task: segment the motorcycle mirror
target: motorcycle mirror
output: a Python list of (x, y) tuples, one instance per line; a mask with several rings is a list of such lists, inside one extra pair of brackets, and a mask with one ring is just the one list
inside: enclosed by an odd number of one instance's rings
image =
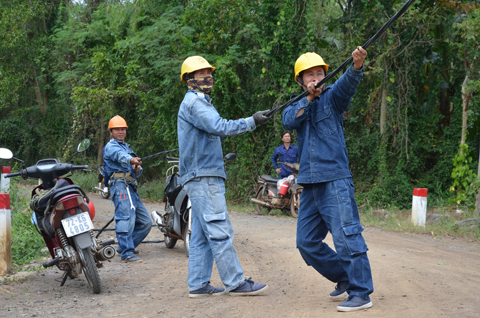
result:
[(4, 148), (0, 148), (0, 159), (7, 159), (5, 160), (12, 159), (13, 157), (13, 152), (8, 149)]
[(85, 139), (79, 143), (77, 147), (77, 152), (71, 156), (70, 160), (73, 165), (73, 157), (77, 155), (77, 154), (85, 151), (89, 148), (90, 144), (90, 140), (89, 139)]
[(89, 148), (90, 144), (90, 140), (89, 139), (85, 139), (79, 143), (77, 149), (78, 152), (82, 152), (85, 151)]
[(229, 153), (225, 156), (224, 160), (229, 161), (235, 161), (236, 159), (236, 154), (234, 153)]

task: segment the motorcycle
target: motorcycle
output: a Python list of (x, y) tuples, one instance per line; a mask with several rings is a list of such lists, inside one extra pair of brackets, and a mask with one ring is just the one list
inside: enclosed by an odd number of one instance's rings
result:
[(80, 186), (74, 184), (67, 174), (77, 170), (84, 170), (89, 167), (85, 165), (73, 165), (73, 156), (86, 150), (90, 145), (90, 141), (86, 139), (77, 146), (77, 151), (70, 159), (70, 164), (60, 162), (56, 159), (44, 159), (37, 162), (34, 166), (26, 167), (23, 161), (14, 157), (12, 152), (7, 149), (0, 150), (0, 159), (14, 159), (22, 163), (23, 167), (20, 172), (5, 174), (7, 178), (20, 176), (24, 179), (31, 178), (40, 178), (43, 182), (33, 190), (30, 205), (33, 211), (32, 220), (37, 230), (44, 240), (52, 258), (52, 260), (42, 265), (46, 268), (54, 266), (65, 272), (60, 286), (64, 285), (67, 278), (74, 279), (83, 272), (90, 288), (96, 294), (101, 293), (101, 284), (98, 269), (104, 265), (100, 262), (112, 259), (115, 255), (115, 250), (111, 245), (115, 240), (97, 241), (93, 234), (93, 221), (95, 214), (95, 210), (93, 204)]
[(107, 184), (105, 184), (105, 175), (106, 177), (105, 169), (103, 165), (102, 165), (98, 167), (99, 172), (98, 179), (99, 184), (98, 187), (95, 187), (95, 190), (99, 191), (100, 195), (105, 199), (109, 199), (110, 195), (109, 188)]
[[(165, 211), (162, 214), (154, 210), (151, 214), (152, 218), (159, 229), (165, 236), (164, 242), (167, 248), (172, 249), (176, 244), (179, 239), (184, 241), (184, 249), (188, 258), (189, 254), (189, 249), (191, 233), (192, 219), (191, 203), (185, 190), (181, 185), (178, 170), (179, 158), (167, 157), (168, 163), (175, 163), (166, 171), (166, 186), (164, 192)], [(230, 153), (225, 156), (224, 161), (236, 161), (236, 154)]]
[(290, 184), (283, 183), (282, 186), (284, 189), (277, 189), (277, 183), (282, 179), (273, 177), (269, 175), (261, 175), (258, 180), (258, 185), (255, 191), (256, 197), (251, 199), (251, 202), (255, 204), (256, 210), (258, 214), (265, 214), (274, 209), (279, 209), (287, 213), (289, 213), (294, 217), (298, 217), (298, 213), (300, 205), (300, 195), (304, 188), (296, 182), (300, 165), (297, 163), (293, 163), (279, 162), (292, 170), (293, 179)]

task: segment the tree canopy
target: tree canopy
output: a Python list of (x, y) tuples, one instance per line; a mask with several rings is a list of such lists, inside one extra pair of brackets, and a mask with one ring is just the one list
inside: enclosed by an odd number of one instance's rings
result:
[[(186, 90), (179, 77), (181, 64), (188, 56), (201, 55), (217, 68), (214, 74), (213, 104), (223, 118), (234, 119), (251, 116), (254, 112), (279, 106), (301, 91), (294, 79), (293, 67), (297, 58), (304, 52), (318, 52), (333, 70), (350, 56), (352, 51), (367, 40), (404, 4), (400, 1), (375, 0), (259, 1), (235, 0), (170, 1), (164, 0), (29, 0), (13, 0), (0, 2), (0, 132), (0, 146), (12, 149), (16, 156), (30, 162), (46, 157), (67, 158), (76, 142), (88, 136), (94, 145), (88, 153), (91, 162), (101, 163), (102, 148), (109, 138), (106, 128), (110, 118), (117, 113), (127, 120), (129, 127), (127, 140), (141, 157), (177, 147), (176, 116)], [(430, 202), (452, 199), (452, 203), (471, 206), (475, 191), (479, 148), (479, 91), (480, 11), (476, 1), (446, 1), (418, 0), (368, 51), (364, 76), (349, 109), (344, 116), (345, 136), (359, 201), (375, 206), (410, 207), (413, 187), (429, 188)], [(224, 152), (236, 152), (238, 161), (229, 165), (228, 195), (232, 199), (243, 200), (252, 195), (257, 175), (274, 172), (269, 157), (281, 142), (282, 125), (280, 113), (269, 124), (244, 135), (226, 139)], [(150, 179), (161, 178), (166, 165), (160, 160), (148, 167), (145, 176)]]

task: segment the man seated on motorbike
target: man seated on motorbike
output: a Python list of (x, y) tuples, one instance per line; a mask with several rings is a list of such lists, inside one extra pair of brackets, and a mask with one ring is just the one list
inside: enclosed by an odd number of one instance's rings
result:
[(121, 253), (122, 262), (140, 262), (142, 261), (136, 254), (135, 248), (140, 244), (149, 233), (151, 229), (152, 223), (151, 219), (137, 192), (137, 183), (136, 179), (142, 174), (141, 161), (129, 147), (129, 144), (125, 143), (126, 134), (128, 126), (125, 120), (121, 117), (117, 115), (112, 118), (109, 122), (108, 129), (112, 137), (105, 147), (104, 158), (104, 162), (107, 167), (110, 174), (109, 186), (112, 200), (115, 206), (116, 235), (119, 246), (117, 252)]
[[(251, 117), (234, 120), (223, 119), (212, 104), (212, 100), (209, 95), (213, 86), (213, 80), (212, 73), (215, 69), (201, 56), (191, 56), (184, 61), (181, 70), (181, 80), (188, 85), (188, 90), (180, 107), (177, 120), (179, 151), (179, 169), (181, 182), (188, 194), (192, 208), (192, 227), (189, 256), (188, 282), (189, 290), (189, 297), (215, 296), (223, 294), (227, 291), (233, 296), (256, 295), (261, 293), (267, 289), (267, 285), (254, 282), (243, 277), (243, 271), (236, 251), (233, 245), (234, 232), (228, 214), (225, 198), (225, 187), (224, 183), (226, 176), (224, 165), (221, 139), (231, 136), (239, 135), (254, 130), (256, 126), (266, 124), (270, 117), (265, 116), (266, 111), (259, 111)], [(221, 279), (226, 288), (214, 287), (209, 284), (214, 259)]]
[(284, 144), (280, 146), (274, 150), (274, 154), (270, 157), (275, 170), (279, 175), (281, 179), (285, 178), (292, 174), (292, 170), (281, 163), (279, 168), (277, 161), (279, 157), (280, 162), (296, 163), (298, 158), (298, 150), (297, 146), (291, 144), (291, 135), (289, 131), (284, 131), (281, 138)]

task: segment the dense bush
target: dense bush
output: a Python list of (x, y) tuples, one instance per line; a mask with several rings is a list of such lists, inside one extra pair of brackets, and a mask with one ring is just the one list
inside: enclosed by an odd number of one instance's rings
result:
[[(127, 140), (139, 156), (177, 147), (176, 115), (186, 89), (179, 79), (181, 63), (189, 55), (202, 55), (217, 69), (214, 73), (213, 103), (223, 118), (234, 119), (250, 116), (258, 110), (270, 109), (286, 102), (300, 88), (293, 78), (293, 64), (300, 54), (311, 50), (321, 54), (333, 70), (350, 56), (352, 50), (373, 35), (403, 4), (398, 1), (375, 0), (347, 1), (268, 0), (264, 1), (231, 0), (183, 1), (140, 0), (132, 1), (108, 0), (83, 1), (33, 0), (27, 7), (22, 0), (13, 0), (0, 3), (0, 32), (5, 35), (0, 41), (0, 108), (5, 115), (0, 120), (0, 146), (11, 148), (17, 156), (31, 163), (43, 157), (68, 158), (77, 142), (86, 137), (92, 139), (92, 148), (86, 153), (92, 162), (101, 162), (101, 150), (109, 137), (106, 126), (110, 117), (117, 113), (127, 119), (129, 127)], [(468, 74), (467, 87), (471, 95), (465, 143), (469, 145), (466, 162), (474, 173), (478, 164), (479, 128), (478, 70), (473, 62), (478, 50), (479, 11), (472, 4), (443, 1), (422, 0), (416, 2), (368, 51), (363, 79), (344, 119), (347, 147), (359, 199), (373, 206), (389, 206), (408, 207), (413, 187), (427, 187), (435, 202), (443, 202), (451, 196), (453, 160), (458, 151), (462, 130), (462, 86)], [(269, 158), (275, 147), (281, 144), (281, 114), (268, 124), (244, 135), (226, 139), (223, 152), (237, 152), (238, 160), (227, 167), (229, 177), (227, 194), (232, 200), (243, 201), (252, 195), (257, 174), (273, 172)], [(145, 180), (152, 181), (163, 179), (167, 165), (162, 159), (145, 165)], [(382, 104), (386, 115), (385, 125), (380, 127)]]

